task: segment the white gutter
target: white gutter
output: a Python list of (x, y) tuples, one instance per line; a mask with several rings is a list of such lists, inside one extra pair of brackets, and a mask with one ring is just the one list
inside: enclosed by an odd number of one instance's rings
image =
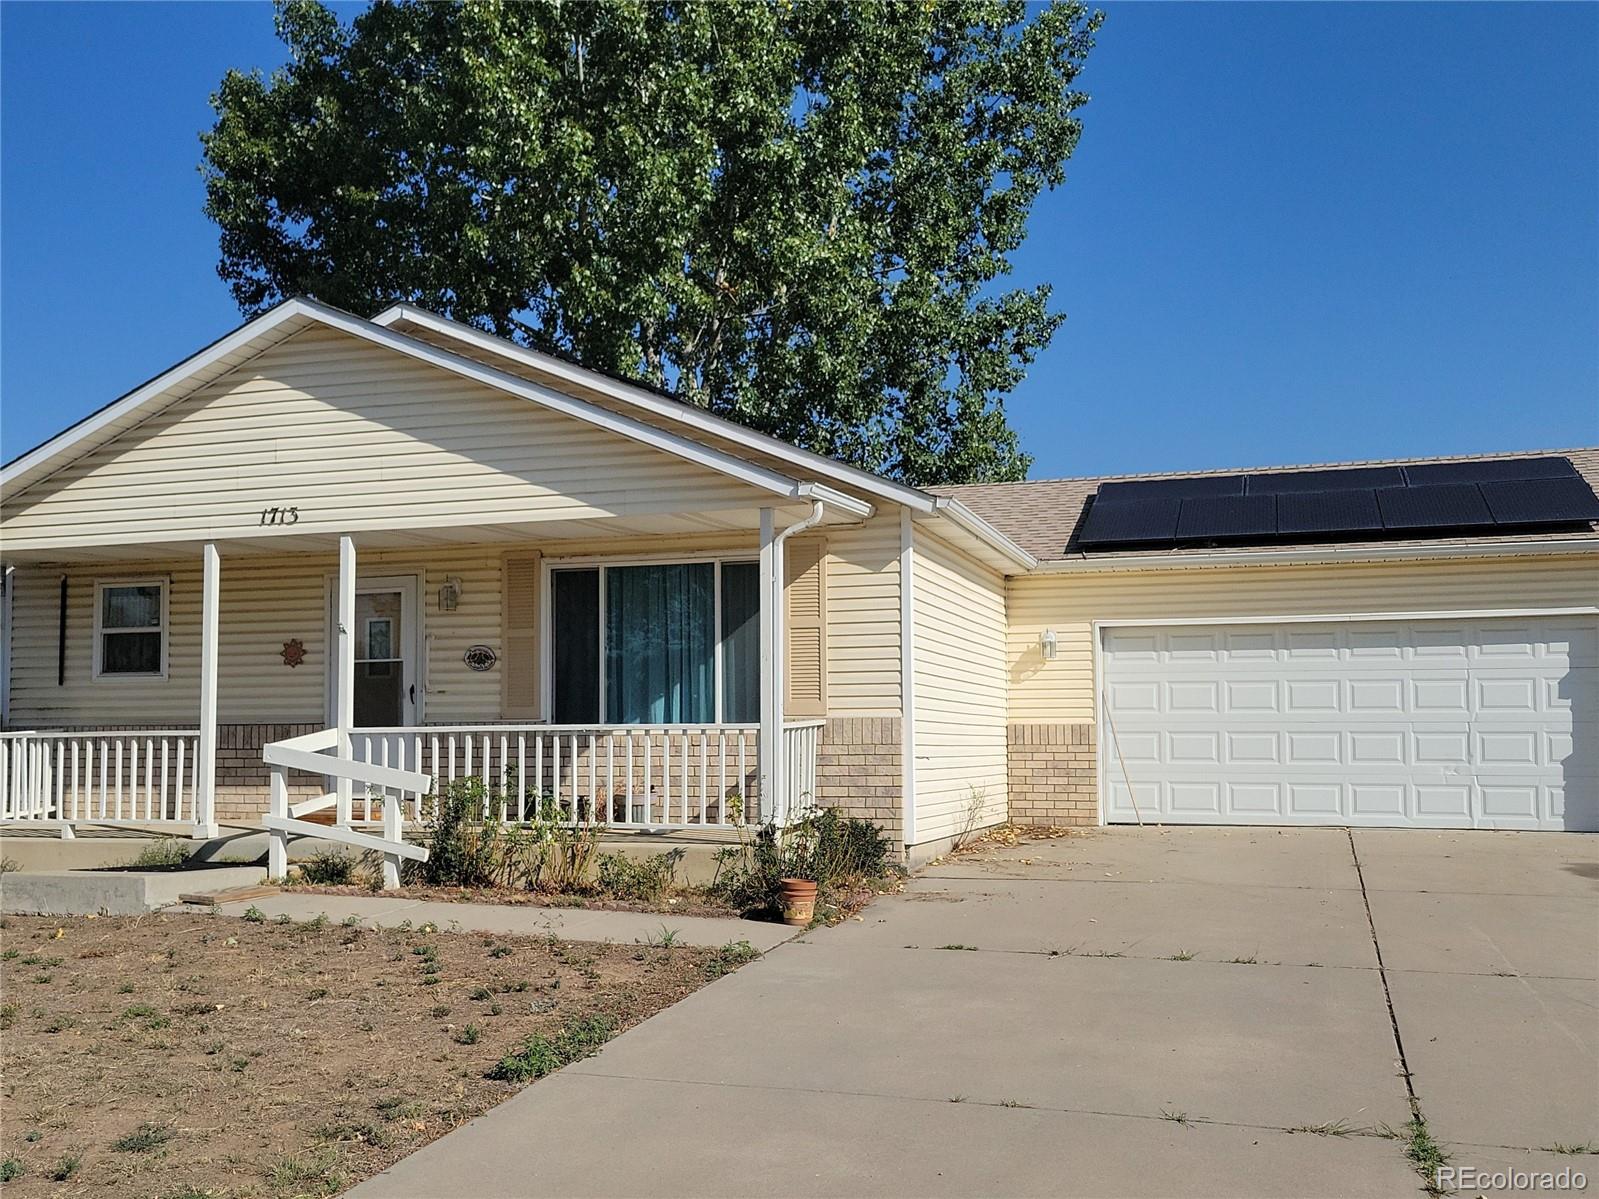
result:
[(1039, 567), (1039, 562), (1035, 557), (974, 512), (960, 501), (952, 497), (941, 495), (934, 497), (934, 512), (952, 520), (956, 525), (990, 546), (1024, 572), (1029, 572)]
[(847, 514), (863, 520), (873, 515), (876, 510), (873, 505), (820, 483), (809, 482), (798, 485), (797, 494), (802, 498), (809, 499), (819, 505), (824, 503)]
[(1167, 556), (1103, 556), (1044, 561), (1036, 565), (1036, 573), (1044, 574), (1113, 571), (1138, 571), (1231, 566), (1256, 566), (1479, 558), (1593, 553), (1599, 550), (1599, 536), (1554, 540), (1529, 540), (1472, 544), (1336, 547), (1202, 552)]

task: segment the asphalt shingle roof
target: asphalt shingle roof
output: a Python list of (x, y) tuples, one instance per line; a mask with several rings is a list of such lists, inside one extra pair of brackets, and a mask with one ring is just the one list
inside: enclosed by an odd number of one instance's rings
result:
[[(1586, 480), (1599, 493), (1599, 447), (1528, 452), (1358, 461), (1283, 466), (1039, 480), (1011, 483), (938, 486), (925, 489), (958, 499), (1042, 562), (1106, 556), (1084, 554), (1075, 545), (1075, 535), (1087, 502), (1102, 482), (1178, 478), (1245, 473), (1275, 473), (1296, 470), (1516, 458), (1556, 455), (1567, 457)], [(1380, 541), (1385, 547), (1435, 546), (1441, 543), (1477, 544), (1514, 541), (1578, 539), (1591, 534), (1597, 526), (1590, 526), (1587, 532), (1521, 532), (1496, 535)], [(1214, 555), (1227, 549), (1185, 547), (1136, 551), (1118, 551), (1116, 557), (1144, 556), (1166, 558), (1197, 554)], [(1319, 546), (1369, 546), (1371, 542), (1320, 542), (1304, 542)], [(1259, 545), (1237, 548), (1240, 554), (1260, 550)]]

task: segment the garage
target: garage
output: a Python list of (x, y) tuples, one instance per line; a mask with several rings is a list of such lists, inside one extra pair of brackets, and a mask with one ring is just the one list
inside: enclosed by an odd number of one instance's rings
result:
[(1331, 825), (1568, 830), (1599, 830), (1599, 623), (1591, 613), (1564, 615), (1146, 625), (1104, 624), (1100, 629), (1099, 777), (1108, 822)]

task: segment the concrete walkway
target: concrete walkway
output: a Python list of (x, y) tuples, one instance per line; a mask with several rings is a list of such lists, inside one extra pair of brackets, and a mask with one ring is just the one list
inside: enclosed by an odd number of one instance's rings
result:
[(592, 1057), (543, 1081), (354, 1190), (354, 1196), (878, 1195), (1399, 1196), (1421, 1193), (1401, 1142), (1380, 1134), (1406, 1125), (1415, 1102), (1461, 1167), (1599, 1171), (1599, 1158), (1549, 1152), (1599, 1140), (1598, 839), (1573, 835), (1296, 830), (1109, 830), (934, 867), (856, 922), (804, 936), (641, 1024)]
[(762, 953), (793, 937), (798, 930), (772, 922), (588, 909), (424, 901), (384, 896), (345, 896), (286, 891), (280, 894), (218, 905), (218, 913), (238, 917), (253, 906), (272, 919), (284, 914), (299, 922), (323, 915), (335, 923), (352, 916), (371, 928), (432, 923), (442, 930), (496, 933), (630, 944), (660, 941), (668, 931), (677, 944), (716, 947), (745, 940)]

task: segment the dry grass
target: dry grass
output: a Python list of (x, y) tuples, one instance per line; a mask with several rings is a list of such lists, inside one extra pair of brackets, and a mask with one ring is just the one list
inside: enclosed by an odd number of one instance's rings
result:
[[(275, 1199), (332, 1194), (381, 1169), (520, 1089), (486, 1076), (532, 1037), (557, 1037), (575, 1021), (599, 1020), (619, 1032), (748, 959), (744, 955), (687, 947), (624, 946), (417, 930), (374, 931), (325, 923), (255, 924), (213, 916), (156, 915), (142, 918), (7, 918), (0, 974), (5, 1117), (0, 1156), (23, 1171), (6, 1182), (6, 1197), (89, 1192), (122, 1196), (208, 1195)], [(68, 1188), (50, 1179), (63, 1161), (74, 1160)]]

